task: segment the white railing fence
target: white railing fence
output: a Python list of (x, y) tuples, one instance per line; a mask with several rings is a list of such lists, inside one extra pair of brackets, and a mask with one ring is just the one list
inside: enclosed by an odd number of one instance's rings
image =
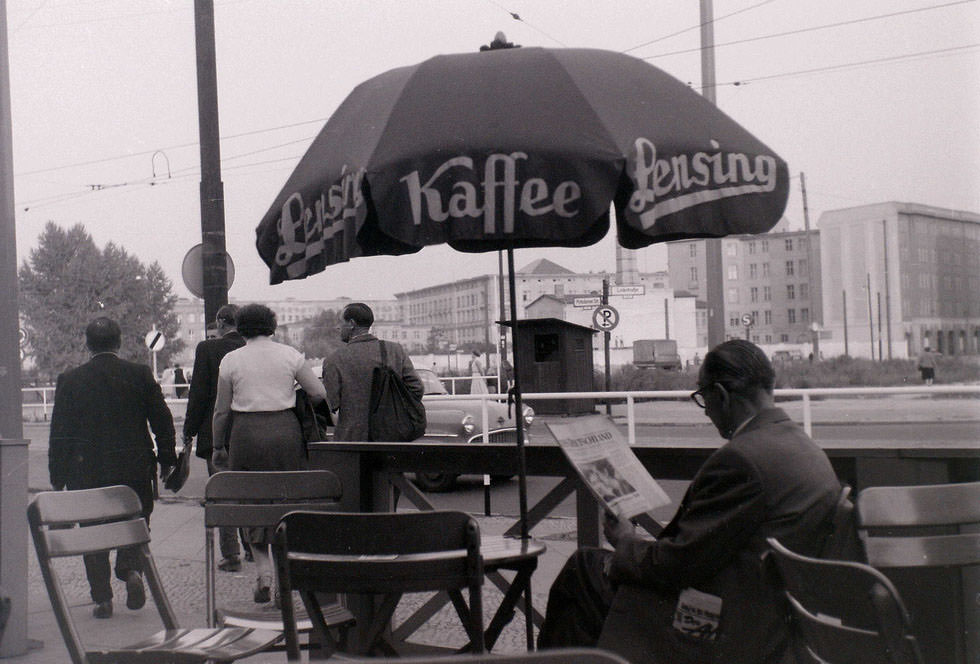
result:
[[(814, 398), (876, 397), (881, 398), (921, 395), (963, 395), (980, 397), (980, 385), (931, 385), (933, 386), (775, 389), (775, 397), (781, 402), (800, 400), (802, 408), (802, 425), (808, 434), (812, 435)], [(629, 443), (636, 444), (636, 413), (637, 403), (652, 400), (680, 401), (689, 405), (692, 414), (702, 412), (689, 400), (690, 391), (682, 390), (523, 393), (522, 398), (526, 401), (557, 399), (594, 399), (598, 407), (605, 403), (624, 404)], [(54, 402), (54, 386), (23, 388), (23, 411), (26, 421), (48, 421)], [(455, 381), (472, 380), (470, 376), (441, 378), (453, 385), (451, 394), (426, 396), (425, 400), (481, 400), (483, 431), (487, 432), (488, 411), (486, 405), (489, 401), (506, 402), (507, 394), (455, 394)], [(167, 401), (178, 416), (182, 415), (187, 398), (168, 397)], [(980, 419), (980, 405), (967, 400), (963, 409), (971, 409)], [(162, 385), (166, 393), (172, 393), (175, 385)]]

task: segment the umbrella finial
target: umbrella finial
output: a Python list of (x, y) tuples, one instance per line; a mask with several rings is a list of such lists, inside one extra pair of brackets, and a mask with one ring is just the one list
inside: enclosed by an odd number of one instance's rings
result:
[(506, 37), (503, 31), (498, 31), (489, 46), (485, 45), (480, 47), (480, 51), (496, 50), (500, 49), (519, 48), (520, 46), (507, 41)]

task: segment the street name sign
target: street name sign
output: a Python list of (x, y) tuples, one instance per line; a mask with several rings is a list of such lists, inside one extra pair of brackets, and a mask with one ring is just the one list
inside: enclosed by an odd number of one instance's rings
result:
[(588, 308), (595, 307), (601, 304), (601, 297), (597, 296), (592, 296), (588, 297), (579, 297), (573, 298), (573, 306), (577, 307)]
[(610, 289), (610, 295), (619, 296), (626, 296), (645, 295), (645, 285), (624, 285), (622, 286), (612, 286)]

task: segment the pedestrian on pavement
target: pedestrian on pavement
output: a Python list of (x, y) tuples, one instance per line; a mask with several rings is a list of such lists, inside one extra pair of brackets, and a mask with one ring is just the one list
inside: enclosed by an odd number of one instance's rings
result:
[(917, 364), (923, 381), (926, 385), (932, 385), (935, 377), (936, 359), (941, 354), (931, 351), (929, 345), (925, 344), (918, 358)]
[[(49, 463), (50, 483), (55, 490), (95, 488), (123, 484), (133, 489), (141, 500), (142, 514), (148, 525), (153, 507), (153, 480), (158, 462), (161, 478), (166, 478), (176, 464), (174, 423), (160, 388), (148, 366), (120, 359), (121, 330), (115, 320), (100, 316), (86, 326), (85, 337), (91, 360), (58, 376), (50, 430)], [(113, 611), (109, 556), (107, 552), (83, 556), (96, 618), (111, 618)], [(116, 551), (114, 575), (126, 584), (128, 609), (137, 610), (146, 603), (139, 552), (134, 548), (121, 548)], [(148, 421), (156, 441), (156, 453), (147, 425)]]
[[(380, 341), (369, 331), (374, 321), (373, 311), (365, 303), (350, 303), (343, 309), (339, 328), (341, 339), (346, 345), (335, 351), (324, 360), (322, 367), (322, 378), (330, 410), (335, 412), (334, 441), (369, 441), (369, 406), (373, 374), (373, 369), (381, 363)], [(421, 380), (415, 372), (412, 362), (404, 348), (398, 343), (386, 341), (387, 362), (402, 378), (406, 385), (421, 399), (424, 389)]]
[[(202, 340), (196, 347), (183, 431), (184, 445), (190, 445), (196, 435), (197, 441), (195, 454), (206, 460), (209, 477), (221, 470), (212, 463), (212, 421), (216, 397), (220, 362), (230, 352), (245, 345), (245, 340), (235, 327), (235, 317), (239, 309), (236, 305), (227, 304), (218, 309), (215, 324), (218, 337)], [(217, 565), (220, 570), (237, 573), (241, 568), (240, 548), (235, 528), (224, 527), (219, 529), (219, 547), (222, 558)]]
[(780, 657), (789, 655), (789, 637), (785, 606), (779, 589), (769, 580), (761, 554), (767, 549), (766, 537), (776, 537), (793, 551), (816, 556), (829, 530), (841, 486), (825, 453), (773, 402), (774, 370), (761, 348), (745, 340), (730, 340), (717, 346), (705, 356), (693, 397), (727, 442), (709, 457), (696, 474), (671, 522), (656, 539), (636, 533), (630, 523), (607, 516), (604, 531), (614, 550), (582, 548), (570, 558), (552, 586), (538, 644), (541, 648), (591, 646), (612, 650), (635, 664), (714, 662), (730, 664), (785, 661)]
[(175, 365), (174, 370), (174, 381), (176, 398), (182, 399), (187, 397), (188, 391), (187, 380), (184, 374), (182, 367), (178, 365)]
[(471, 376), (471, 394), (488, 394), (488, 389), (485, 377), (486, 369), (479, 350), (474, 349), (469, 363), (469, 367)]
[[(323, 386), (307, 365), (304, 355), (292, 347), (271, 340), (276, 328), (276, 314), (264, 304), (249, 304), (240, 308), (236, 317), (236, 328), (245, 340), (245, 346), (228, 352), (220, 362), (212, 432), (212, 464), (240, 471), (280, 471), (306, 469), (306, 451), (299, 420), (293, 409), (296, 402), (295, 383), (299, 383), (314, 403), (323, 402), (325, 395)], [(270, 602), (274, 575), (269, 551), (272, 535), (272, 528), (247, 528), (246, 533), (257, 570), (253, 598), (256, 603)]]

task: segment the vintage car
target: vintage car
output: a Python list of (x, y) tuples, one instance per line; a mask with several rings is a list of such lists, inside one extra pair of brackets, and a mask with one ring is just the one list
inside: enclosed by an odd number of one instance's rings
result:
[[(476, 398), (449, 400), (424, 399), (427, 421), (425, 438), (447, 441), (463, 441), (480, 443), (483, 439), (481, 400)], [(516, 442), (516, 423), (506, 404), (491, 400), (487, 404), (489, 441), (494, 442)], [(455, 484), (458, 474), (446, 473), (415, 473), (415, 483), (421, 490), (434, 492), (449, 491)], [(436, 374), (427, 368), (415, 370), (423, 382), (425, 395), (446, 395), (447, 391)], [(534, 416), (534, 410), (525, 405), (523, 416), (526, 437)]]

